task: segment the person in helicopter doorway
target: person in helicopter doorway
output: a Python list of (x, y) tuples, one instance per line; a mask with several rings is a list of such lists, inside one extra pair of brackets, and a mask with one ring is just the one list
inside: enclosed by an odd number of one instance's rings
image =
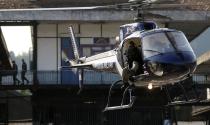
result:
[(127, 62), (128, 66), (123, 69), (123, 80), (125, 83), (129, 80), (133, 81), (132, 75), (133, 76), (137, 76), (135, 75), (143, 74), (143, 64), (142, 55), (140, 50), (140, 46), (139, 48), (134, 45), (136, 44), (132, 41), (130, 41), (129, 46), (125, 54), (126, 54), (127, 60)]

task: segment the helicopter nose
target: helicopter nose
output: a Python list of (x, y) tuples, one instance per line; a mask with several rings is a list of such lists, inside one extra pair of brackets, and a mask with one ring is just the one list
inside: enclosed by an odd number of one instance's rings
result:
[(174, 58), (173, 62), (170, 63), (173, 65), (175, 66), (173, 66), (175, 70), (182, 72), (183, 70), (183, 72), (185, 71), (189, 71), (189, 73), (193, 73), (195, 71), (197, 63), (196, 62), (196, 58), (194, 54), (195, 53), (189, 52), (179, 52), (175, 53), (173, 56), (172, 54), (172, 58)]
[(190, 74), (194, 72), (196, 68), (196, 63), (191, 63), (189, 64), (190, 63), (186, 64), (178, 65), (169, 64), (164, 67), (165, 74), (174, 74), (172, 73), (179, 74)]
[(186, 67), (190, 69), (190, 73), (193, 73), (196, 69), (197, 65), (196, 60), (195, 62), (188, 64), (185, 65)]
[[(174, 74), (192, 73), (195, 71), (196, 67), (196, 59), (194, 53), (188, 52), (178, 52), (180, 53), (175, 52), (173, 53), (168, 53), (162, 54), (149, 58), (149, 60), (147, 64), (151, 72), (157, 76), (159, 76), (171, 74), (176, 73)], [(156, 69), (155, 71), (153, 70)]]

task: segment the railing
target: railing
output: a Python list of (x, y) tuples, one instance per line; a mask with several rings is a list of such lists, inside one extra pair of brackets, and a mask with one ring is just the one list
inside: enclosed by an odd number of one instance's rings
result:
[[(34, 76), (33, 78), (34, 73), (33, 71), (27, 71), (25, 77), (29, 80), (29, 84), (26, 83), (26, 81), (25, 81), (25, 85), (31, 85), (35, 84), (46, 85), (62, 85), (66, 84), (71, 85), (76, 85), (80, 83), (82, 83), (85, 85), (99, 85), (112, 84), (112, 83), (121, 79), (121, 77), (117, 74), (105, 72), (98, 72), (90, 70), (83, 70), (79, 71), (69, 70), (63, 70), (59, 71), (37, 71), (35, 72), (37, 75), (37, 83), (34, 83)], [(210, 74), (194, 74), (192, 77), (192, 81), (197, 84), (210, 84)], [(7, 71), (1, 71), (0, 73), (3, 74), (2, 77), (2, 85), (12, 85), (14, 84), (12, 71)], [(17, 75), (17, 79), (19, 79), (22, 83), (21, 76), (21, 71), (19, 71)]]
[(121, 79), (119, 75), (117, 74), (105, 72), (99, 72), (88, 70), (84, 70), (83, 73), (82, 79), (84, 84), (112, 84), (112, 83)]
[[(13, 73), (15, 72), (8, 70), (2, 70), (4, 71), (0, 71), (0, 78), (1, 76), (0, 81), (1, 85), (14, 85), (14, 84), (18, 85), (22, 85), (23, 83), (21, 79), (21, 73), (20, 71), (18, 72), (16, 78), (19, 80), (15, 81), (13, 79)], [(31, 71), (27, 71), (25, 75), (26, 79), (27, 77), (28, 82), (26, 81), (24, 81), (25, 86), (26, 85), (29, 85), (33, 83), (33, 72)], [(15, 82), (17, 83), (14, 83)]]
[[(119, 80), (120, 78), (118, 74), (103, 72), (99, 72), (88, 70), (75, 71), (71, 70), (62, 70), (60, 71), (36, 71), (37, 76), (37, 80), (34, 80), (34, 76), (33, 78), (34, 72), (32, 71), (27, 71), (25, 75), (25, 76), (29, 81), (29, 83), (26, 82), (28, 81), (23, 81), (25, 82), (24, 85), (31, 85), (35, 84), (44, 85), (64, 85), (62, 84), (76, 85), (80, 83), (82, 83), (85, 85), (94, 85), (111, 84), (115, 81)], [(2, 75), (2, 82), (1, 80), (2, 85), (14, 85), (13, 76), (13, 75), (12, 71), (7, 71), (9, 70), (5, 71), (1, 71)], [(19, 71), (17, 75), (17, 79), (21, 81), (19, 84), (20, 85), (22, 85), (21, 75), (21, 71)], [(37, 83), (34, 83), (34, 81), (37, 81)], [(17, 83), (15, 84), (18, 85)]]
[(38, 84), (61, 84), (61, 82), (60, 78), (61, 74), (60, 71), (37, 71), (37, 78)]
[(192, 77), (193, 82), (197, 84), (210, 84), (210, 74), (194, 74)]

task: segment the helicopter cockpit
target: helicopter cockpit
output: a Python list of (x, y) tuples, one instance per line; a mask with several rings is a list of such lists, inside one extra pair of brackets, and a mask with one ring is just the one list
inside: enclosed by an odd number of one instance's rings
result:
[[(169, 29), (163, 28), (161, 29), (154, 30), (143, 33), (142, 34), (141, 38), (142, 46), (142, 51), (144, 63), (146, 64), (146, 70), (154, 75), (157, 81), (158, 81), (158, 76), (162, 78), (163, 82), (165, 82), (170, 79), (173, 79), (173, 83), (179, 81), (182, 76), (183, 79), (185, 75), (194, 72), (194, 71), (196, 67), (196, 57), (189, 43), (184, 34), (180, 31)], [(164, 78), (166, 81), (163, 80)]]
[[(161, 29), (156, 29), (143, 32), (139, 31), (137, 31), (133, 33), (124, 39), (124, 40), (121, 44), (122, 59), (124, 63), (122, 66), (124, 68), (128, 67), (128, 63), (129, 63), (127, 55), (126, 57), (126, 52), (129, 48), (129, 46), (133, 41), (134, 45), (134, 46), (138, 48), (140, 53), (141, 53), (141, 57), (137, 52), (135, 58), (140, 60), (141, 58), (142, 64), (139, 60), (140, 64), (136, 66), (138, 70), (143, 70), (143, 71), (135, 73), (133, 76), (139, 75), (145, 72), (145, 71), (151, 73), (149, 74), (154, 74), (154, 78), (151, 78), (155, 81), (156, 77), (158, 82), (160, 75), (163, 82), (165, 77), (165, 81), (166, 80), (170, 78), (175, 80), (172, 82), (176, 82), (176, 78), (184, 76), (194, 71), (196, 67), (196, 58), (194, 53), (189, 43), (184, 34), (180, 31), (164, 28), (159, 28)], [(128, 69), (131, 71), (132, 69), (133, 68)]]
[[(155, 57), (153, 56), (157, 55), (169, 54), (174, 53), (172, 54), (181, 53), (179, 52), (184, 53), (190, 52), (191, 54), (193, 51), (188, 41), (185, 36), (181, 31), (171, 30), (160, 30), (156, 32), (149, 32), (145, 34), (144, 35), (142, 38), (142, 42), (143, 46), (142, 47), (144, 58), (144, 60), (150, 59), (150, 57)], [(163, 63), (171, 63), (176, 64), (180, 62), (182, 62), (183, 63), (184, 60), (180, 61), (180, 60), (175, 61), (174, 59), (173, 61), (167, 58), (168, 59), (162, 59), (162, 57), (160, 61)], [(195, 58), (191, 60), (186, 60), (192, 62)], [(186, 62), (184, 62), (184, 63), (188, 63)]]

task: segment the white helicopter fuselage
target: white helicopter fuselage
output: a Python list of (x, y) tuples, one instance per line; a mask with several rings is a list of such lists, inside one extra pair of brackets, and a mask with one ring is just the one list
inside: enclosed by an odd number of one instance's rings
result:
[(121, 66), (117, 60), (117, 52), (115, 48), (114, 50), (112, 50), (105, 52), (95, 55), (85, 58), (82, 64), (86, 65), (90, 65), (91, 66), (90, 68), (94, 70), (105, 71), (109, 72), (118, 73), (121, 77), (122, 75), (122, 70), (123, 70)]

